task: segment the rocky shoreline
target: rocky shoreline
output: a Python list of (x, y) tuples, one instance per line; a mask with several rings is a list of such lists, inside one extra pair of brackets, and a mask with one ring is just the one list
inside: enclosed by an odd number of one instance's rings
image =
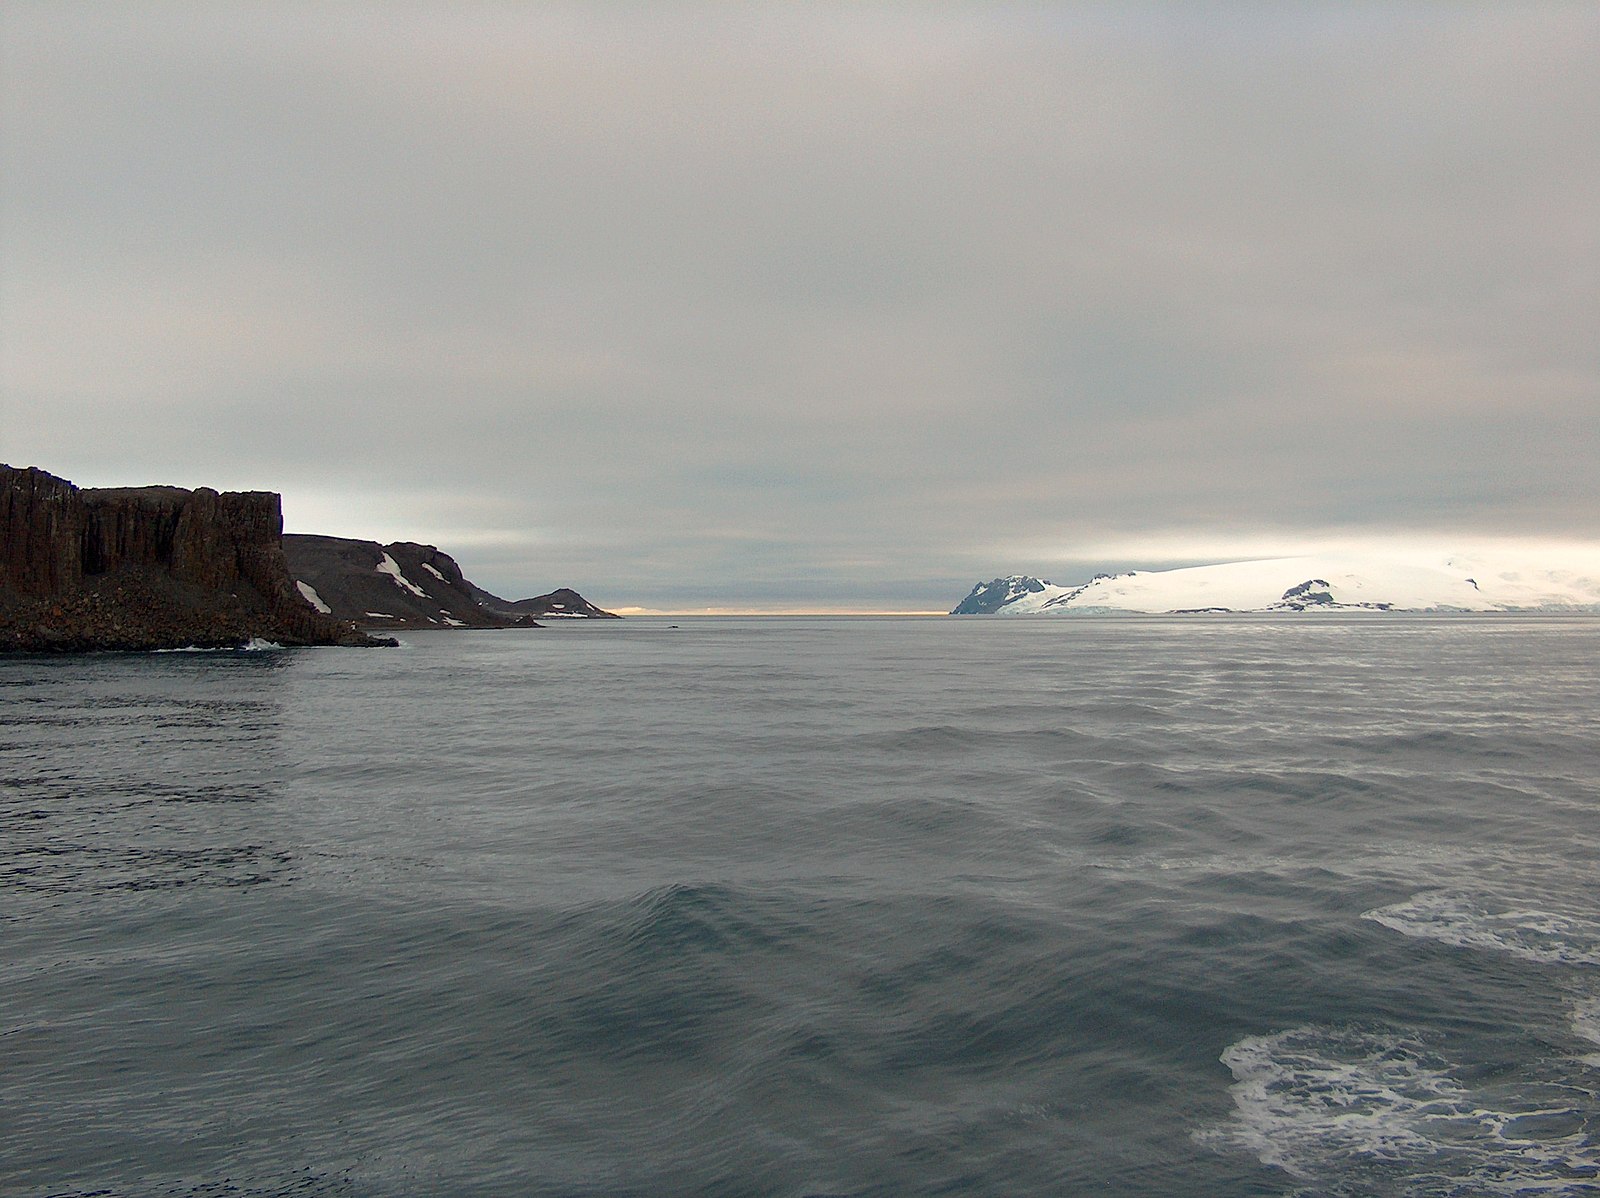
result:
[(354, 624), (316, 611), (300, 594), (290, 576), (283, 551), (281, 501), (276, 493), (166, 487), (84, 489), (39, 469), (0, 465), (0, 652), (21, 653), (240, 647), (258, 639), (285, 645), (393, 646), (394, 640), (369, 637)]

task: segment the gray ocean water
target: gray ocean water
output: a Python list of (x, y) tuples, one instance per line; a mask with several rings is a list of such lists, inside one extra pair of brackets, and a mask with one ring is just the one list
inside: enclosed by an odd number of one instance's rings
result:
[(0, 660), (0, 1193), (11, 1195), (1292, 1195), (1600, 1194), (1600, 619), (1388, 616), (1041, 620), (748, 619), (609, 622), (532, 631), (414, 634), (397, 651), (308, 650)]

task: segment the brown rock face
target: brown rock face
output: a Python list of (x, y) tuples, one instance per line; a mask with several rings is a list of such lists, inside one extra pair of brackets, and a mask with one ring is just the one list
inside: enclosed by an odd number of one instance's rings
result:
[(34, 468), (23, 470), (0, 466), (0, 560), (0, 593), (9, 590), (28, 597), (72, 593), (82, 585), (81, 547), (87, 523), (87, 510), (77, 489), (68, 482)]
[(280, 499), (271, 492), (219, 493), (208, 488), (155, 487), (82, 490), (37, 468), (17, 469), (0, 464), (0, 651), (143, 649), (240, 645), (256, 637), (286, 644), (373, 644), (352, 626), (314, 611), (294, 587), (283, 555)]

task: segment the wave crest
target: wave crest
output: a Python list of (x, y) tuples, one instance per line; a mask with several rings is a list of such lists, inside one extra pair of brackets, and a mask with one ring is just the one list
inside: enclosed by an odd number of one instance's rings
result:
[(1409, 937), (1432, 940), (1457, 947), (1495, 951), (1542, 964), (1600, 966), (1600, 923), (1581, 917), (1529, 907), (1499, 904), (1462, 893), (1432, 892), (1414, 896), (1402, 902), (1364, 912), (1361, 916)]
[(1550, 1104), (1513, 1107), (1503, 1097), (1464, 1085), (1453, 1065), (1415, 1035), (1397, 1030), (1304, 1026), (1269, 1035), (1246, 1038), (1229, 1047), (1220, 1057), (1236, 1079), (1230, 1089), (1237, 1110), (1232, 1124), (1199, 1134), (1201, 1142), (1243, 1150), (1301, 1179), (1316, 1179), (1319, 1194), (1371, 1194), (1402, 1185), (1406, 1194), (1424, 1196), (1490, 1192), (1522, 1193), (1586, 1191), (1600, 1174), (1600, 1145), (1593, 1140), (1595, 1113), (1569, 1103), (1573, 1091), (1549, 1091)]

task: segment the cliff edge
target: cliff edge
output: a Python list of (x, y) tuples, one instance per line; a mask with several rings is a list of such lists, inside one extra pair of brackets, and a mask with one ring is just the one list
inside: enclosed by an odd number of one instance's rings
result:
[(287, 645), (377, 645), (351, 624), (317, 612), (299, 593), (289, 575), (282, 546), (281, 502), (278, 494), (164, 487), (84, 489), (39, 469), (0, 465), (0, 652), (136, 650), (237, 647), (259, 638)]

